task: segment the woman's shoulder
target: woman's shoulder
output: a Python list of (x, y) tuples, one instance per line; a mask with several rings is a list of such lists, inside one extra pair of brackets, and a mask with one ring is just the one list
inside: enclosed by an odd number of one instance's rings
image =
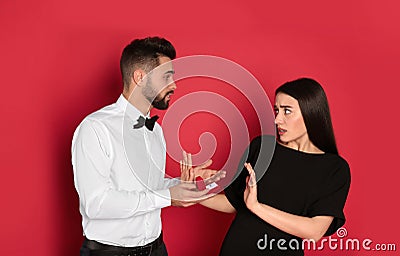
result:
[(276, 137), (272, 135), (259, 135), (252, 139), (249, 145), (248, 149), (251, 155), (252, 154), (260, 154), (265, 156), (266, 155), (271, 155), (275, 149), (276, 141)]
[(326, 153), (326, 158), (325, 156), (324, 161), (326, 161), (326, 164), (330, 166), (329, 171), (330, 169), (330, 175), (339, 177), (342, 179), (350, 180), (350, 167), (346, 159), (339, 155), (330, 153)]
[(255, 145), (260, 145), (265, 143), (266, 144), (271, 144), (275, 145), (276, 141), (276, 137), (274, 135), (264, 134), (263, 135), (259, 135), (253, 138), (250, 144), (250, 145), (254, 144)]
[(337, 165), (338, 167), (349, 168), (349, 165), (346, 159), (340, 155), (336, 154), (329, 153), (325, 153), (326, 155), (326, 161), (328, 161), (333, 164)]

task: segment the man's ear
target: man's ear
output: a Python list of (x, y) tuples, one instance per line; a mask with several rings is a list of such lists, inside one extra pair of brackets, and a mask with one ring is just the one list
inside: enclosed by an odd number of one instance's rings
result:
[(143, 78), (144, 78), (145, 74), (145, 73), (142, 69), (138, 69), (134, 71), (132, 75), (132, 80), (133, 84), (140, 86), (141, 86)]

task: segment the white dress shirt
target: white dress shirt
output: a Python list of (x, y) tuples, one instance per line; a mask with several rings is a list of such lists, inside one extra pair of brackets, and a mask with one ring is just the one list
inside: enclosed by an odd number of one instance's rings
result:
[(116, 103), (107, 106), (87, 116), (76, 129), (72, 142), (72, 159), (75, 187), (79, 196), (82, 221), (84, 235), (89, 239), (107, 244), (128, 247), (145, 245), (155, 240), (161, 234), (161, 208), (170, 206), (171, 202), (169, 187), (176, 184), (177, 180), (165, 178), (166, 145), (161, 127), (157, 122), (151, 132), (144, 126), (135, 130), (133, 127), (140, 115), (144, 116), (121, 95)]

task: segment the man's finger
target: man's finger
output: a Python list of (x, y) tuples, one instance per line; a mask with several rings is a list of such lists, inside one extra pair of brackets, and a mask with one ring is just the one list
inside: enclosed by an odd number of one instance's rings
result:
[(193, 181), (194, 179), (194, 170), (191, 168), (189, 171), (189, 181)]
[(197, 189), (196, 185), (191, 181), (185, 181), (183, 182), (182, 182), (178, 185), (182, 188), (189, 191), (196, 191)]
[(196, 169), (195, 167), (195, 174), (196, 176), (200, 176), (204, 179), (207, 179), (211, 177), (217, 173), (218, 171), (210, 169)]
[(196, 167), (196, 168), (200, 169), (204, 169), (208, 167), (212, 164), (212, 160), (210, 159), (208, 160), (202, 164)]
[(187, 153), (184, 151), (182, 151), (183, 161), (183, 163), (186, 167), (187, 163)]
[(193, 200), (198, 200), (203, 199), (202, 197), (206, 195), (210, 190), (208, 189), (204, 189), (206, 190), (196, 191), (191, 191), (189, 195)]
[(226, 171), (221, 170), (217, 172), (216, 173), (216, 174), (205, 180), (206, 185), (210, 184), (214, 182), (217, 182), (222, 179), (225, 178), (226, 174)]
[(192, 168), (192, 156), (190, 152), (189, 154), (188, 152), (187, 157), (188, 162), (186, 163), (188, 163), (188, 167), (189, 169)]

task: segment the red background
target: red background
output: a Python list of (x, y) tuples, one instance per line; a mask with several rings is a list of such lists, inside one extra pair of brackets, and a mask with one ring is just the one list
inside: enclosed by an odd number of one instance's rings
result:
[[(398, 198), (398, 177), (397, 156), (399, 141), (398, 87), (400, 31), (399, 8), (397, 1), (260, 1), (140, 1), (55, 1), (1, 0), (0, 5), (0, 26), (1, 30), (0, 51), (1, 117), (1, 158), (2, 182), (0, 192), (2, 205), (1, 218), (1, 255), (78, 255), (82, 237), (77, 195), (74, 188), (70, 156), (70, 145), (74, 129), (86, 115), (116, 100), (122, 88), (119, 72), (119, 57), (124, 46), (134, 38), (157, 35), (167, 38), (175, 45), (179, 56), (198, 54), (212, 54), (230, 59), (249, 69), (264, 87), (269, 96), (273, 96), (274, 89), (285, 81), (304, 76), (314, 77), (323, 84), (329, 99), (340, 152), (351, 166), (352, 184), (346, 207), (348, 238), (369, 238), (376, 243), (399, 243)], [(170, 255), (216, 255), (231, 220), (231, 215), (216, 213), (198, 205), (187, 209), (169, 208), (163, 210), (164, 234)], [(188, 141), (192, 139), (189, 150), (196, 150), (197, 136), (180, 134)], [(325, 251), (331, 255), (360, 255), (357, 251)], [(174, 101), (190, 89), (182, 86), (175, 92)], [(394, 254), (361, 251), (362, 255), (396, 255)], [(311, 252), (307, 255), (322, 255), (322, 252)], [(168, 168), (176, 167), (169, 159)], [(227, 89), (222, 92), (228, 96), (232, 93)]]

